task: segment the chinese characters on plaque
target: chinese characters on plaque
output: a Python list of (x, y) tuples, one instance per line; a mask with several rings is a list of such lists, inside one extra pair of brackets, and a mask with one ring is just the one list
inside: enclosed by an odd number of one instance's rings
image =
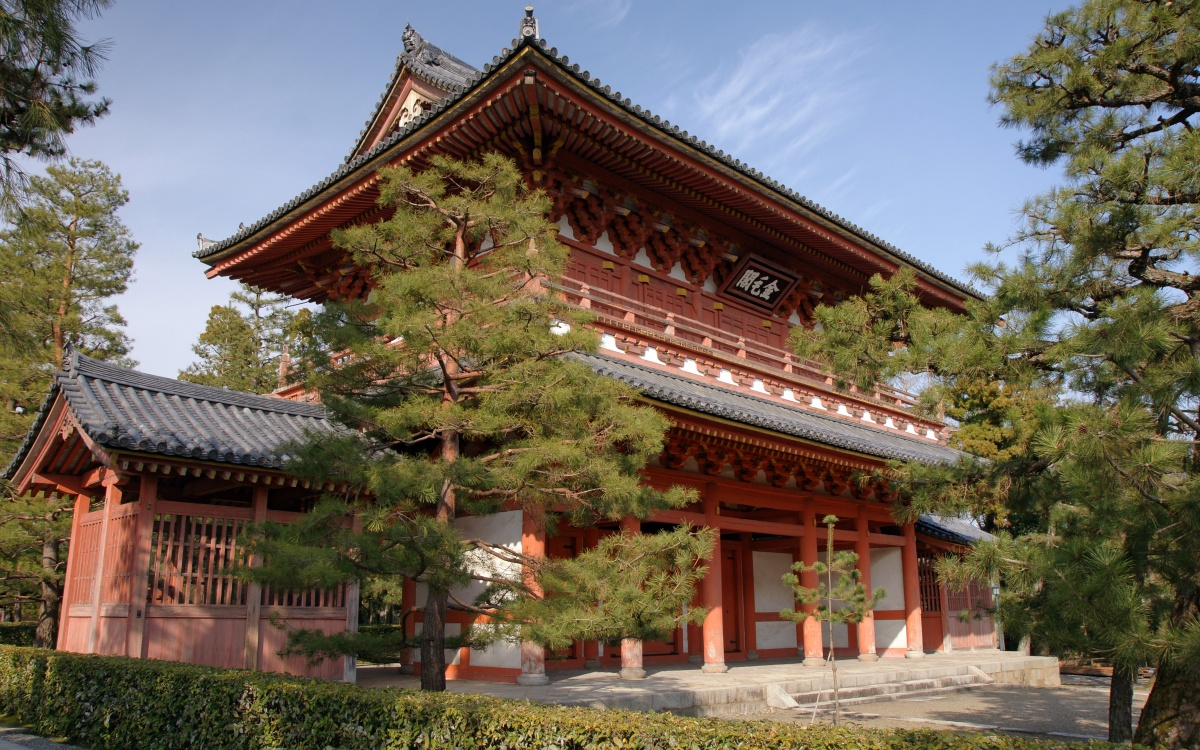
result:
[(798, 277), (785, 271), (762, 259), (749, 255), (739, 263), (722, 290), (723, 294), (772, 312), (797, 282)]

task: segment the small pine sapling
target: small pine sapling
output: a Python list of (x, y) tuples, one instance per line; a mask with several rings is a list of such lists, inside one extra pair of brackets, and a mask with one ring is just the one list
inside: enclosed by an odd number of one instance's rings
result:
[[(858, 569), (859, 554), (848, 550), (834, 551), (834, 530), (838, 518), (832, 514), (821, 519), (827, 528), (826, 561), (815, 561), (811, 566), (799, 561), (793, 565), (793, 571), (782, 577), (784, 584), (792, 588), (801, 607), (799, 611), (792, 609), (780, 611), (782, 619), (800, 623), (811, 617), (828, 625), (829, 648), (827, 662), (832, 672), (834, 701), (835, 705), (834, 724), (840, 723), (840, 701), (833, 633), (833, 626), (838, 623), (857, 624), (869, 617), (876, 604), (886, 593), (882, 587), (869, 592), (861, 581), (861, 573)], [(800, 573), (815, 572), (820, 580), (816, 588), (801, 585)]]

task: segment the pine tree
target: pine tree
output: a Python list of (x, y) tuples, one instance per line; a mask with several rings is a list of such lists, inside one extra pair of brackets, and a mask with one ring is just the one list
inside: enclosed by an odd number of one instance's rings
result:
[(179, 379), (200, 384), (248, 392), (263, 392), (263, 386), (271, 375), (261, 362), (260, 352), (255, 345), (253, 329), (239, 310), (229, 305), (216, 305), (211, 308), (205, 329), (192, 349), (198, 360), (179, 373)]
[[(599, 344), (586, 312), (568, 304), (545, 286), (562, 275), (569, 251), (556, 241), (557, 228), (546, 219), (551, 204), (542, 192), (529, 189), (513, 163), (490, 154), (477, 163), (435, 158), (422, 173), (398, 167), (383, 171), (380, 204), (392, 218), (335, 232), (333, 242), (370, 275), (372, 290), (366, 300), (325, 305), (314, 324), (323, 353), (310, 359), (310, 376), (326, 406), (348, 431), (296, 447), (291, 472), (314, 481), (332, 480), (349, 488), (343, 496), (327, 497), (299, 525), (260, 528), (253, 544), (267, 562), (252, 575), (274, 586), (297, 587), (410, 576), (427, 589), (420, 640), (423, 690), (445, 689), (445, 646), (487, 641), (495, 635), (479, 631), (451, 641), (445, 635), (447, 606), (499, 617), (493, 591), (545, 590), (553, 581), (533, 586), (520, 571), (539, 570), (538, 561), (482, 539), (464, 538), (453, 524), (456, 518), (518, 508), (550, 533), (561, 519), (579, 525), (647, 514), (691, 501), (689, 491), (658, 492), (641, 484), (639, 470), (660, 452), (668, 422), (662, 414), (635, 403), (635, 393), (621, 383), (600, 377), (571, 354), (592, 351)], [(615, 582), (638, 588), (644, 580), (617, 580), (618, 563), (652, 551), (662, 539), (621, 534), (605, 548), (610, 566), (591, 560)], [(697, 564), (700, 544), (676, 546), (676, 574)], [(479, 601), (461, 601), (453, 592), (473, 581), (493, 585)], [(343, 636), (335, 646), (358, 654), (373, 646), (363, 637)], [(525, 637), (538, 638), (537, 623), (512, 621)], [(316, 651), (332, 642), (309, 633), (306, 648)], [(552, 643), (566, 636), (561, 628), (543, 638)], [(671, 599), (660, 605), (683, 617)], [(661, 624), (659, 615), (646, 611), (642, 617)], [(353, 528), (343, 524), (349, 514), (358, 520)]]
[(198, 360), (179, 373), (180, 380), (256, 393), (268, 393), (278, 388), (280, 365), (284, 352), (294, 347), (300, 355), (304, 349), (302, 327), (307, 318), (287, 309), (292, 299), (244, 284), (232, 294), (228, 305), (213, 306), (206, 327), (192, 349)]
[(64, 138), (80, 125), (90, 124), (108, 112), (108, 99), (88, 100), (96, 88), (91, 78), (104, 58), (106, 44), (82, 44), (75, 27), (77, 19), (96, 17), (112, 0), (0, 0), (0, 183), (3, 187), (3, 202), (13, 207), (23, 175), (13, 156), (23, 155), (40, 160), (57, 160), (66, 153)]
[[(832, 670), (835, 707), (834, 724), (840, 723), (840, 696), (836, 663), (833, 628), (835, 624), (850, 625), (860, 623), (868, 617), (877, 604), (887, 593), (882, 587), (869, 592), (861, 581), (861, 572), (858, 568), (859, 555), (851, 550), (834, 551), (834, 531), (838, 518), (828, 514), (821, 520), (827, 526), (826, 561), (816, 561), (810, 565), (800, 562), (795, 563), (791, 572), (782, 577), (784, 585), (792, 588), (797, 600), (802, 606), (801, 610), (790, 609), (781, 611), (780, 616), (785, 620), (800, 623), (810, 618), (827, 623), (830, 646), (827, 659)], [(812, 588), (802, 585), (800, 576), (810, 570), (818, 575), (818, 587)]]
[[(1092, 0), (1050, 18), (1027, 51), (994, 69), (991, 100), (1002, 108), (1002, 123), (1028, 132), (1017, 152), (1028, 164), (1062, 167), (1064, 184), (1026, 203), (1022, 226), (1010, 244), (1021, 249), (1016, 263), (981, 264), (972, 271), (995, 295), (961, 328), (930, 337), (925, 313), (897, 317), (882, 308), (871, 329), (888, 331), (908, 348), (891, 362), (861, 356), (864, 377), (904, 366), (928, 366), (944, 395), (960, 395), (969, 373), (987, 373), (1001, 391), (1027, 405), (1004, 418), (1016, 439), (1011, 459), (955, 470), (910, 470), (919, 503), (949, 498), (963, 508), (977, 487), (997, 505), (1021, 507), (1041, 516), (1039, 528), (998, 545), (984, 545), (968, 565), (1006, 569), (1021, 612), (1003, 613), (1009, 625), (1023, 621), (1053, 643), (1073, 642), (1106, 655), (1115, 665), (1110, 712), (1110, 738), (1128, 740), (1130, 679), (1140, 659), (1156, 664), (1157, 675), (1133, 740), (1144, 745), (1178, 748), (1200, 746), (1200, 534), (1200, 483), (1196, 468), (1200, 423), (1194, 415), (1200, 392), (1200, 279), (1194, 228), (1200, 219), (1200, 182), (1195, 169), (1200, 148), (1196, 81), (1200, 71), (1200, 7), (1195, 3)], [(809, 352), (827, 349), (819, 333), (806, 337)], [(826, 312), (826, 322), (848, 324), (852, 315)], [(1088, 608), (1063, 605), (1070, 596), (1093, 603)], [(1018, 423), (1017, 414), (1033, 415), (1031, 423)]]
[[(0, 288), (3, 292), (5, 318), (0, 330), (0, 449), (3, 464), (27, 434), (31, 421), (50, 388), (54, 371), (61, 366), (67, 342), (92, 357), (127, 363), (128, 340), (122, 329), (124, 321), (111, 299), (124, 292), (132, 276), (133, 257), (138, 247), (117, 214), (128, 199), (118, 176), (100, 162), (72, 159), (67, 165), (48, 166), (46, 175), (31, 177), (24, 205), (6, 210), (7, 229), (0, 233)], [(0, 576), (12, 584), (7, 590), (0, 587), (0, 600), (23, 601), (35, 596), (42, 600), (39, 644), (53, 645), (63, 573), (61, 547), (69, 532), (70, 504), (42, 497), (6, 498), (0, 520), (6, 525), (0, 539)]]

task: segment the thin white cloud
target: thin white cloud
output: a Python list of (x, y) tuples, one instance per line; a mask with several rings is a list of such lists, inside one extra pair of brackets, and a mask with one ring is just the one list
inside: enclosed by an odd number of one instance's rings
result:
[(859, 108), (853, 97), (857, 88), (855, 64), (862, 55), (862, 40), (849, 35), (836, 35), (810, 24), (788, 33), (771, 33), (743, 47), (734, 59), (726, 59), (694, 85), (670, 100), (671, 109), (677, 109), (679, 121), (696, 124), (695, 131), (718, 147), (755, 164), (794, 169), (799, 157), (812, 152)]
[(570, 13), (578, 18), (599, 28), (606, 28), (616, 26), (628, 15), (633, 5), (633, 0), (572, 0), (569, 6)]

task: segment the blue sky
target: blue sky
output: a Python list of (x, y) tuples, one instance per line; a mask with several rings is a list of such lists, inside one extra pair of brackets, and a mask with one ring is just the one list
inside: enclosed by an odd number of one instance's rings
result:
[[(1067, 7), (1065, 2), (1010, 0), (1004, 3), (775, 0), (711, 1), (554, 0), (535, 3), (544, 39), (622, 94), (897, 246), (959, 278), (988, 242), (1001, 242), (1012, 232), (1015, 208), (1059, 177), (1021, 164), (1012, 155), (1017, 133), (997, 127), (998, 112), (986, 103), (989, 66), (1024, 49), (1047, 13)], [(212, 305), (225, 301), (233, 283), (205, 279), (202, 264), (192, 258), (197, 231), (217, 240), (260, 218), (338, 168), (389, 80), (406, 22), (435, 43), (478, 68), (501, 51), (516, 34), (524, 1), (334, 2), (118, 0), (102, 17), (82, 25), (88, 39), (110, 39), (111, 53), (98, 78), (101, 93), (113, 100), (111, 115), (69, 139), (73, 155), (103, 160), (121, 174), (131, 199), (122, 216), (141, 244), (134, 283), (120, 301), (142, 370), (172, 376), (191, 361), (191, 349)]]

